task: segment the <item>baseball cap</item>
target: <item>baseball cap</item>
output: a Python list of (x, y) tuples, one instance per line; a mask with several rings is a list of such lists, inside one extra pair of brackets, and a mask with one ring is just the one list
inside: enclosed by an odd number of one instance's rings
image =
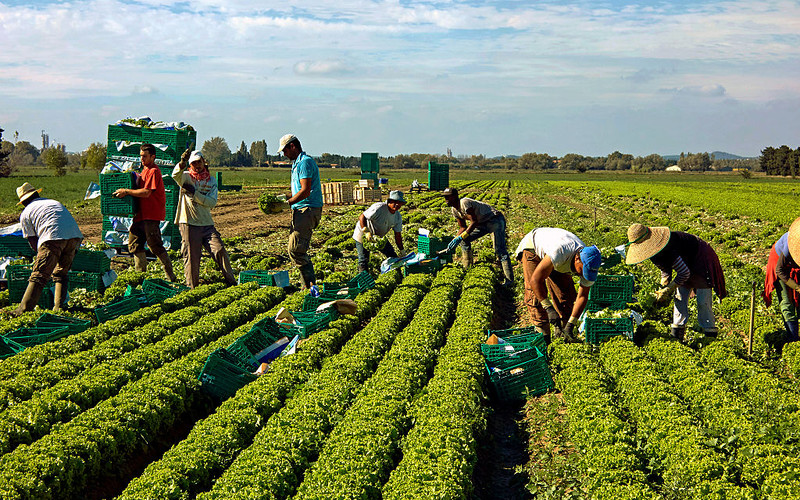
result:
[(458, 191), (456, 188), (446, 187), (441, 194), (443, 197), (458, 196)]
[(286, 145), (293, 141), (297, 139), (297, 137), (293, 134), (286, 134), (280, 138), (278, 151), (279, 153), (283, 152), (284, 149)]
[(580, 259), (583, 265), (583, 277), (587, 280), (592, 282), (596, 281), (597, 277), (602, 261), (600, 252), (597, 246), (593, 245), (594, 246), (584, 247), (580, 252)]
[(201, 152), (202, 151), (194, 150), (191, 154), (189, 160), (189, 164), (195, 163), (194, 162), (204, 158)]

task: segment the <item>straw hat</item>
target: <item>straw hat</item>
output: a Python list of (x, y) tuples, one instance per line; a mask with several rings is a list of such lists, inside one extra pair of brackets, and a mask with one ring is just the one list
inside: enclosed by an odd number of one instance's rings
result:
[(627, 232), (628, 242), (626, 252), (626, 264), (630, 265), (639, 263), (655, 255), (666, 246), (670, 238), (670, 229), (667, 227), (649, 227), (636, 223), (630, 226)]
[(800, 217), (794, 221), (790, 227), (789, 231), (788, 242), (789, 251), (792, 258), (796, 263), (800, 261)]
[(16, 205), (22, 204), (25, 201), (32, 195), (35, 193), (41, 193), (42, 188), (38, 189), (38, 190), (27, 181), (20, 186), (16, 188), (16, 193), (20, 201)]

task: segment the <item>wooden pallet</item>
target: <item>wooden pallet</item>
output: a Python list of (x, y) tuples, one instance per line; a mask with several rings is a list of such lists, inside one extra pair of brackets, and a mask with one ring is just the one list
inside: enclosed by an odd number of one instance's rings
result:
[(331, 182), (322, 184), (323, 200), (325, 204), (334, 205), (354, 204), (353, 193), (353, 183), (349, 182)]
[(377, 188), (358, 187), (353, 190), (353, 197), (356, 203), (363, 204), (376, 202), (381, 201), (382, 197), (381, 189)]

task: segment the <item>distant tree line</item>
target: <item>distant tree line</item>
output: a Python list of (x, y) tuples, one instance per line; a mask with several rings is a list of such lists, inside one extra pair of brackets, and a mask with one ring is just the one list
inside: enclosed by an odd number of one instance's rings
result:
[(800, 146), (796, 149), (790, 149), (787, 145), (783, 145), (778, 148), (768, 147), (761, 151), (760, 166), (763, 171), (768, 175), (790, 176), (793, 178), (800, 174)]

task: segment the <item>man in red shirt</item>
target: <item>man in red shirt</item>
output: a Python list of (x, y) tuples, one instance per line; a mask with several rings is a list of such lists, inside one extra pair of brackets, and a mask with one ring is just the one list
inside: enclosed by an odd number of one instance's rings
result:
[(150, 250), (161, 262), (169, 280), (173, 282), (177, 281), (171, 262), (162, 241), (159, 223), (165, 220), (166, 212), (166, 197), (162, 174), (155, 162), (156, 152), (153, 144), (143, 144), (140, 149), (140, 158), (143, 169), (141, 174), (138, 178), (138, 189), (117, 189), (112, 196), (119, 198), (126, 196), (133, 196), (139, 198), (138, 208), (129, 231), (129, 250), (134, 257), (136, 271), (146, 271), (147, 263), (144, 245), (146, 241)]

